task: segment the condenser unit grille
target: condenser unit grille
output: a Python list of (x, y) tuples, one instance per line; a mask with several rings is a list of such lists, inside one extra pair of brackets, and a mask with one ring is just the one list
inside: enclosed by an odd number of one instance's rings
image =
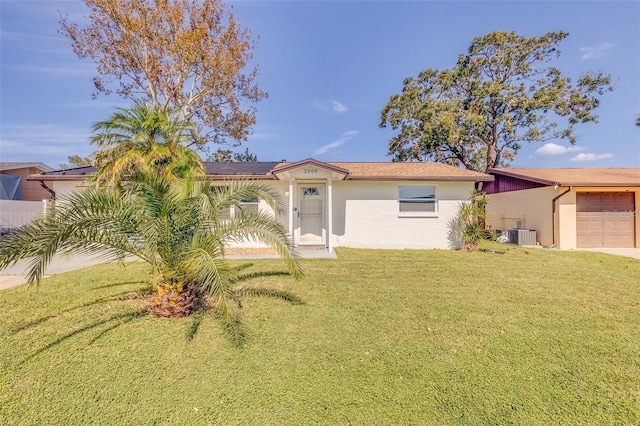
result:
[(524, 245), (536, 245), (536, 230), (516, 229), (511, 229), (508, 231), (509, 237), (509, 242), (513, 244)]

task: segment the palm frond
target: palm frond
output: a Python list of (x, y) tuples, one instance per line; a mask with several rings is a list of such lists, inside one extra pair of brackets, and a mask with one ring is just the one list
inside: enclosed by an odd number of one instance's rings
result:
[(283, 225), (276, 221), (270, 214), (263, 212), (254, 212), (241, 215), (228, 221), (219, 228), (220, 238), (227, 243), (238, 243), (249, 240), (263, 243), (270, 247), (275, 248), (278, 254), (285, 262), (290, 274), (298, 280), (303, 276), (302, 269), (302, 259)]
[(0, 242), (0, 269), (16, 262), (21, 259), (28, 259), (28, 283), (39, 282), (48, 264), (56, 252), (65, 253), (101, 254), (107, 258), (120, 259), (126, 254), (137, 256), (144, 256), (137, 241), (131, 238), (136, 232), (136, 224), (133, 218), (132, 211), (121, 204), (117, 197), (113, 198), (101, 191), (90, 190), (85, 193), (75, 194), (60, 203), (51, 216), (37, 220), (16, 230)]

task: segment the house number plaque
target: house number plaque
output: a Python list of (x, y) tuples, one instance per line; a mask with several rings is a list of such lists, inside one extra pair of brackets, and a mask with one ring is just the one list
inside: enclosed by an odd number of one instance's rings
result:
[(312, 168), (305, 168), (303, 172), (305, 174), (316, 174), (318, 173), (318, 169)]

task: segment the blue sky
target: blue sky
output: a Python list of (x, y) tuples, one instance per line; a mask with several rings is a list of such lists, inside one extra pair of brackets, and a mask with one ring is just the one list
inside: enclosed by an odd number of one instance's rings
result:
[[(392, 94), (401, 92), (403, 79), (428, 68), (451, 68), (472, 39), (494, 30), (513, 31), (526, 36), (538, 36), (550, 31), (565, 30), (571, 35), (560, 44), (561, 58), (553, 64), (575, 79), (586, 70), (605, 71), (614, 76), (616, 90), (603, 96), (598, 110), (599, 124), (582, 124), (578, 129), (581, 138), (574, 147), (564, 141), (525, 145), (511, 165), (515, 167), (640, 167), (640, 128), (635, 126), (635, 115), (640, 112), (640, 2), (515, 2), (439, 2), (423, 1), (401, 2), (347, 1), (306, 2), (302, 1), (229, 1), (237, 20), (258, 38), (253, 60), (260, 66), (259, 86), (269, 93), (269, 98), (257, 104), (258, 114), (251, 138), (242, 144), (263, 161), (294, 161), (312, 157), (322, 161), (391, 161), (387, 153), (391, 129), (379, 129), (380, 112)], [(89, 155), (93, 150), (88, 142), (91, 124), (107, 118), (117, 106), (126, 106), (130, 103), (114, 95), (91, 99), (94, 64), (73, 55), (69, 41), (57, 32), (58, 10), (77, 22), (83, 18), (83, 6), (80, 0), (56, 1), (0, 0), (1, 55), (0, 74), (0, 161), (40, 161), (56, 167), (71, 154)]]

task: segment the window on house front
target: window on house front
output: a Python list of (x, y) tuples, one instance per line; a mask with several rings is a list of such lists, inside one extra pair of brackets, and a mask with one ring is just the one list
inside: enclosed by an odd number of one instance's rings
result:
[(399, 195), (398, 199), (399, 211), (399, 216), (404, 217), (414, 217), (437, 216), (436, 185), (407, 185), (399, 187)]
[(318, 188), (314, 187), (309, 187), (311, 188), (305, 188), (303, 193), (304, 199), (315, 199), (320, 197), (320, 194)]
[(259, 200), (256, 196), (254, 198), (242, 200), (239, 205), (235, 209), (245, 213), (258, 213), (259, 209)]
[(235, 206), (231, 206), (228, 210), (224, 211), (220, 216), (220, 220), (227, 220), (233, 217), (237, 217), (239, 215), (243, 213), (257, 213), (259, 210), (259, 200), (256, 196), (255, 198), (242, 200), (239, 204)]

